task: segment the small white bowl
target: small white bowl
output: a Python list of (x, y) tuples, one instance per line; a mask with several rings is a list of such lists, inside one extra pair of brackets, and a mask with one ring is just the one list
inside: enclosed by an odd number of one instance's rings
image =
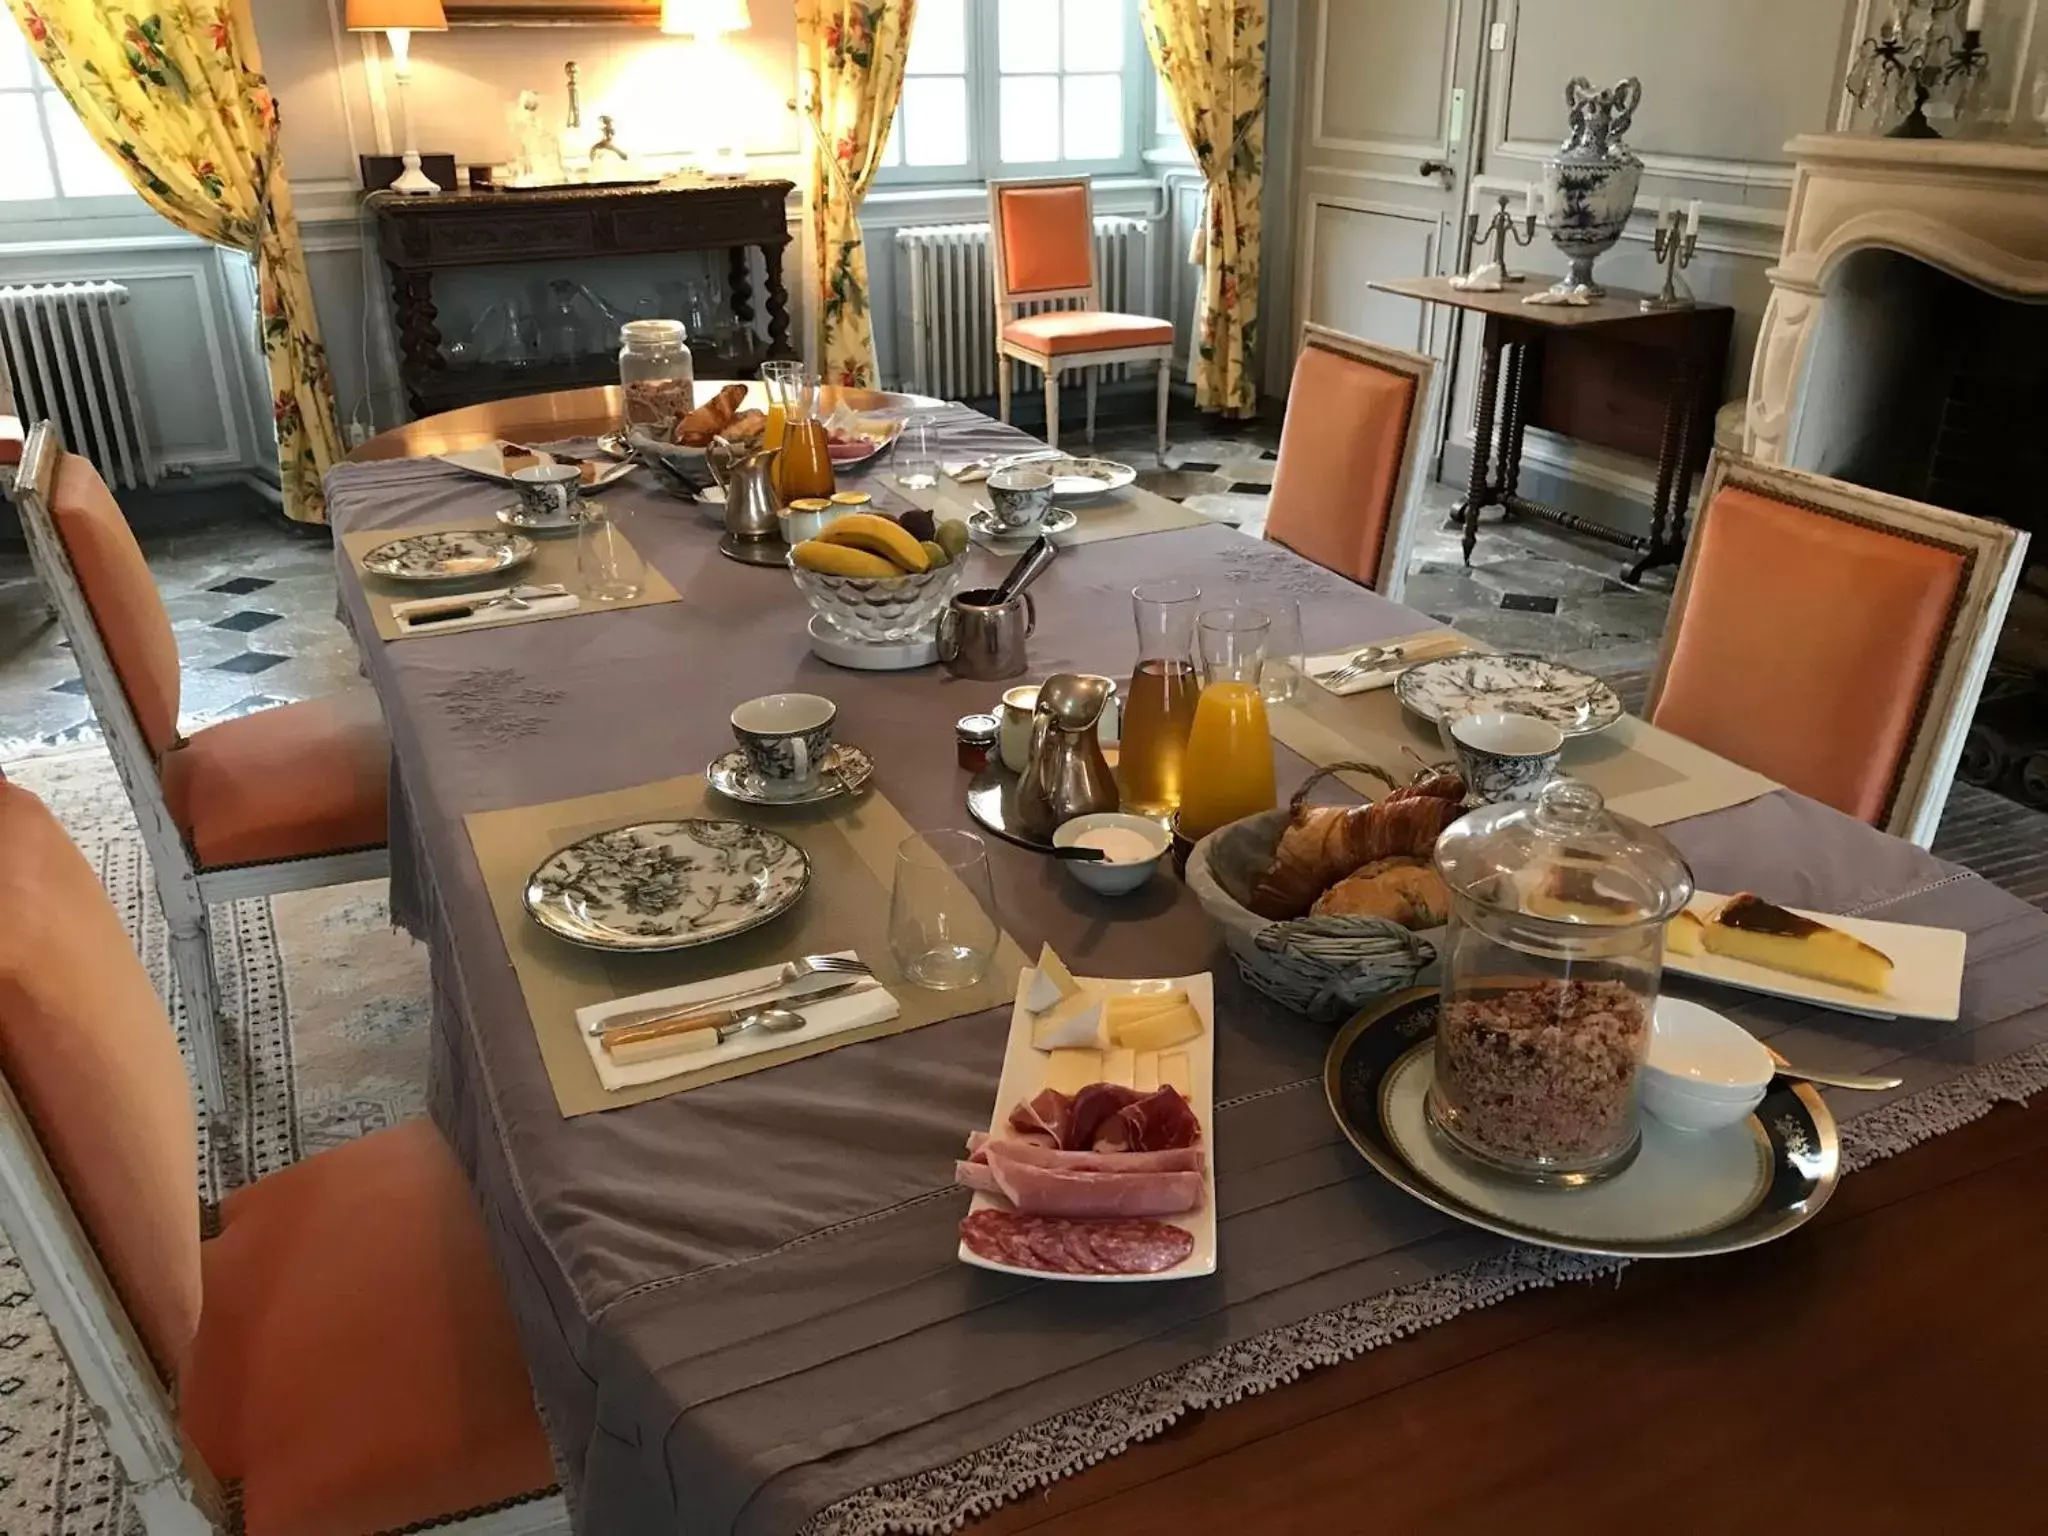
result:
[(1775, 1064), (1764, 1046), (1739, 1025), (1711, 1009), (1685, 999), (1659, 997), (1653, 1014), (1649, 1052), (1639, 1075), (1643, 1107), (1665, 1124), (1687, 1131), (1711, 1131), (1738, 1124), (1760, 1103), (1775, 1073)]
[(1154, 851), (1149, 858), (1124, 861), (1061, 860), (1064, 867), (1081, 885), (1104, 895), (1119, 895), (1135, 890), (1150, 880), (1171, 845), (1171, 836), (1159, 822), (1131, 814), (1116, 812), (1091, 814), (1067, 820), (1055, 830), (1052, 840), (1057, 847), (1076, 846), (1084, 833), (1103, 828), (1127, 830), (1145, 838)]

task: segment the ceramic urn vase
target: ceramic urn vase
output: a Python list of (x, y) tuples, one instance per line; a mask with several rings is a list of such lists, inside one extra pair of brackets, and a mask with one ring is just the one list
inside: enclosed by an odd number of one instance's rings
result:
[(1596, 298), (1605, 292), (1592, 278), (1593, 261), (1617, 242), (1634, 207), (1643, 168), (1642, 162), (1623, 142), (1642, 95), (1640, 81), (1632, 76), (1605, 90), (1595, 91), (1585, 77), (1574, 77), (1565, 88), (1571, 132), (1556, 155), (1543, 163), (1547, 224), (1553, 242), (1568, 260), (1569, 270), (1554, 291), (1581, 291)]

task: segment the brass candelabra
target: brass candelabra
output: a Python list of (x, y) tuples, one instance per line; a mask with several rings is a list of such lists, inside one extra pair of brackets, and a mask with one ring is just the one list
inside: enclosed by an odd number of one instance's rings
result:
[(1510, 239), (1516, 246), (1527, 247), (1534, 239), (1536, 217), (1532, 212), (1519, 221), (1508, 212), (1510, 198), (1505, 194), (1499, 194), (1497, 210), (1485, 230), (1480, 228), (1480, 216), (1476, 211), (1468, 214), (1466, 232), (1467, 257), (1466, 270), (1472, 270), (1471, 258), (1483, 237), (1493, 241), (1492, 263), (1500, 269), (1500, 279), (1505, 285), (1524, 282), (1525, 274), (1510, 274), (1505, 266)]
[(1696, 307), (1696, 300), (1678, 274), (1691, 264), (1697, 247), (1697, 233), (1688, 230), (1686, 219), (1660, 219), (1654, 238), (1654, 253), (1664, 272), (1662, 288), (1658, 294), (1640, 301), (1640, 309), (1645, 312), (1658, 312)]

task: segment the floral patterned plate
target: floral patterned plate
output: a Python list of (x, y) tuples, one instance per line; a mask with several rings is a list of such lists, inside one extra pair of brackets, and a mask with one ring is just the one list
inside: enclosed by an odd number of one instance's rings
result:
[(1021, 466), (1043, 471), (1055, 477), (1052, 492), (1055, 501), (1066, 502), (1084, 500), (1128, 486), (1135, 482), (1136, 472), (1131, 466), (1104, 459), (1063, 455), (1056, 458), (1030, 458)]
[(523, 898), (526, 911), (542, 926), (570, 942), (592, 948), (617, 951), (665, 951), (708, 944), (762, 925), (795, 905), (809, 884), (810, 866), (804, 851), (774, 832), (733, 821), (694, 818), (632, 825), (593, 835), (554, 853), (528, 879)]
[(362, 559), (363, 570), (380, 577), (406, 582), (439, 582), (495, 576), (524, 564), (534, 556), (536, 545), (520, 534), (478, 529), (426, 533), (396, 539), (370, 550)]
[(1404, 671), (1395, 682), (1395, 695), (1403, 705), (1427, 721), (1454, 722), (1474, 712), (1502, 711), (1528, 715), (1550, 722), (1568, 737), (1596, 733), (1612, 725), (1625, 714), (1620, 700), (1604, 682), (1590, 674), (1535, 655), (1467, 652), (1420, 662)]

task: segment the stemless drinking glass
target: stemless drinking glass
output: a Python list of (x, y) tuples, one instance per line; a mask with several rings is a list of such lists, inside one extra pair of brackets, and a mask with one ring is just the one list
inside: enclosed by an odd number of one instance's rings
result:
[(1271, 628), (1260, 678), (1261, 697), (1268, 704), (1289, 702), (1299, 693), (1304, 662), (1301, 604), (1295, 600), (1273, 599), (1263, 609), (1271, 616)]
[(629, 507), (587, 500), (578, 527), (578, 570), (587, 596), (599, 602), (629, 601), (639, 596), (644, 582), (644, 563), (629, 538), (634, 515)]
[(1204, 681), (1185, 752), (1178, 832), (1194, 841), (1219, 827), (1276, 805), (1276, 789), (1270, 730), (1260, 689), (1260, 673), (1272, 626), (1268, 614), (1246, 606), (1203, 611), (1196, 624)]
[(899, 487), (907, 491), (929, 491), (935, 487), (941, 468), (938, 456), (938, 430), (936, 421), (930, 415), (918, 415), (907, 419), (892, 451), (892, 467)]
[(890, 948), (903, 975), (913, 983), (931, 990), (952, 990), (972, 986), (987, 973), (999, 941), (991, 872), (985, 843), (974, 833), (952, 829), (915, 833), (898, 845), (889, 926)]
[(1119, 775), (1123, 810), (1169, 822), (1180, 805), (1183, 760), (1201, 686), (1194, 656), (1194, 633), (1201, 588), (1184, 581), (1165, 581), (1138, 585), (1131, 591), (1139, 654), (1125, 701), (1119, 753)]

